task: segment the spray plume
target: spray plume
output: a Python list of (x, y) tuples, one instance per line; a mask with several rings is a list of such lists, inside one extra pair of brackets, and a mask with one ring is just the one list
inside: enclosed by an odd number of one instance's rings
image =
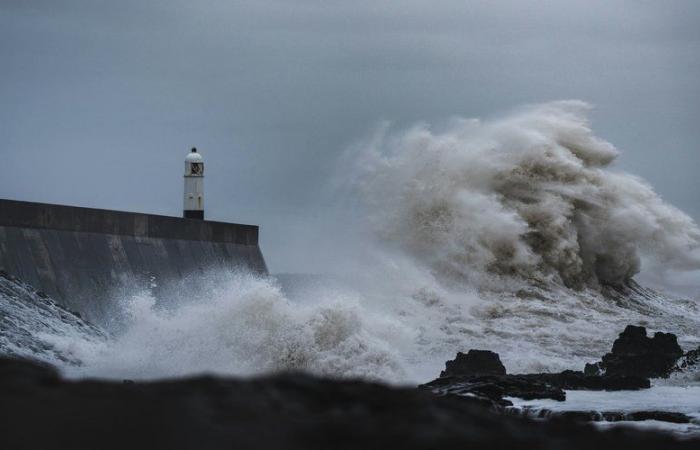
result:
[(699, 228), (687, 215), (664, 202), (647, 183), (634, 176), (613, 171), (609, 168), (619, 154), (615, 146), (593, 135), (587, 116), (590, 106), (580, 101), (559, 101), (528, 107), (499, 120), (454, 120), (443, 132), (435, 133), (425, 123), (391, 135), (384, 126), (363, 149), (358, 164), (357, 183), (369, 204), (375, 229), (382, 238), (395, 244), (442, 275), (477, 280), (484, 274), (520, 277), (539, 282), (560, 282), (576, 288), (625, 283), (639, 271), (641, 255), (650, 255), (668, 268), (698, 268)]

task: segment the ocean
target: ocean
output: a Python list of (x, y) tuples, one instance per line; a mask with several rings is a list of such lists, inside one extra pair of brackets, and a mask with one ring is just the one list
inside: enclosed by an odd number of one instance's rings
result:
[[(148, 285), (114, 296), (114, 313), (90, 324), (15, 279), (0, 277), (0, 352), (50, 362), (71, 378), (146, 379), (177, 377), (203, 373), (250, 376), (277, 371), (300, 370), (326, 376), (362, 378), (409, 386), (436, 378), (454, 353), (475, 348), (498, 352), (509, 373), (548, 372), (582, 368), (608, 352), (615, 338), (629, 323), (676, 334), (684, 351), (700, 346), (700, 304), (697, 293), (648, 288), (635, 281), (639, 273), (684, 274), (692, 280), (700, 267), (700, 230), (690, 217), (662, 200), (644, 180), (613, 169), (618, 152), (613, 145), (595, 136), (586, 117), (587, 105), (580, 102), (556, 102), (524, 108), (506, 117), (485, 121), (458, 118), (438, 131), (425, 124), (398, 132), (382, 129), (346, 156), (352, 163), (337, 181), (358, 204), (358, 214), (366, 218), (363, 242), (352, 242), (357, 257), (336, 253), (337, 264), (326, 273), (259, 276), (244, 272), (211, 271), (199, 276), (205, 287), (192, 292), (183, 281), (172, 298), (156, 298)], [(640, 405), (700, 415), (700, 373), (694, 371), (643, 392), (594, 393), (569, 391), (567, 403), (517, 402), (522, 408), (630, 408)]]

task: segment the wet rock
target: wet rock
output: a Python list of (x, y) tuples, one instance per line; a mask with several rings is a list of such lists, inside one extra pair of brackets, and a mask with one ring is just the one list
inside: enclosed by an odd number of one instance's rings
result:
[(11, 387), (18, 390), (22, 390), (26, 386), (36, 385), (45, 386), (49, 386), (58, 384), (60, 379), (58, 371), (52, 366), (47, 364), (21, 359), (14, 359), (6, 360), (0, 359), (0, 384), (6, 387)]
[(509, 412), (527, 417), (542, 419), (563, 418), (569, 420), (580, 422), (610, 422), (633, 421), (643, 421), (652, 420), (677, 424), (685, 424), (693, 422), (691, 417), (685, 414), (677, 412), (661, 411), (649, 410), (651, 411), (634, 411), (630, 412), (618, 411), (597, 411), (593, 410), (583, 411), (554, 411), (547, 409), (530, 409), (526, 408), (522, 410), (513, 410)]
[(506, 370), (497, 353), (491, 351), (470, 349), (467, 354), (458, 351), (455, 359), (446, 362), (446, 369), (440, 373), (440, 377), (455, 376), (473, 376), (496, 375), (506, 375)]
[(601, 376), (605, 374), (605, 371), (602, 366), (600, 362), (596, 363), (586, 363), (583, 371), (584, 375), (589, 376)]
[(697, 349), (688, 351), (679, 361), (677, 365), (677, 370), (683, 371), (694, 368), (700, 368), (700, 345)]
[(528, 378), (539, 382), (543, 382), (567, 390), (599, 390), (610, 391), (646, 389), (650, 387), (650, 383), (649, 379), (643, 377), (632, 375), (607, 375), (603, 376), (595, 375), (587, 375), (583, 372), (567, 370), (559, 373), (547, 373), (522, 375), (522, 377)]
[(464, 376), (442, 377), (420, 386), (433, 392), (440, 395), (452, 394), (457, 395), (469, 395), (491, 400), (495, 406), (510, 406), (512, 403), (503, 397), (518, 397), (526, 400), (541, 399), (550, 399), (560, 401), (564, 401), (566, 397), (565, 392), (560, 388), (544, 381), (537, 380), (529, 376), (513, 375), (489, 375), (485, 376)]
[(133, 447), (195, 449), (318, 449), (401, 448), (407, 450), (436, 448), (447, 449), (542, 449), (595, 450), (698, 449), (698, 440), (680, 441), (664, 433), (623, 429), (600, 431), (589, 425), (563, 419), (536, 421), (495, 413), (480, 405), (452, 396), (438, 396), (413, 388), (398, 388), (360, 381), (323, 379), (305, 375), (286, 374), (243, 380), (208, 377), (127, 384), (99, 381), (64, 381), (57, 377), (51, 386), (42, 382), (45, 376), (54, 377), (55, 371), (16, 360), (0, 359), (0, 422), (2, 426), (2, 448), (45, 449), (54, 448), (120, 450)]
[(582, 372), (568, 370), (558, 373), (520, 374), (521, 375), (460, 376), (442, 377), (420, 386), (440, 395), (458, 395), (476, 398), (483, 402), (490, 401), (493, 408), (501, 408), (512, 405), (505, 397), (517, 397), (525, 400), (542, 399), (550, 399), (560, 401), (565, 401), (566, 397), (564, 390), (603, 390), (608, 391), (645, 389), (650, 387), (649, 379), (633, 376), (587, 376)]
[(685, 414), (677, 412), (661, 411), (639, 411), (625, 414), (625, 420), (642, 421), (649, 420), (653, 420), (679, 424), (691, 423), (691, 418)]
[(505, 397), (515, 397), (527, 400), (540, 399), (548, 399), (564, 401), (566, 397), (564, 390), (604, 390), (608, 391), (645, 389), (650, 387), (649, 379), (635, 375), (598, 375), (602, 372), (597, 365), (587, 365), (586, 372), (568, 370), (558, 373), (545, 373), (509, 375), (501, 362), (498, 354), (490, 351), (472, 350), (467, 353), (458, 353), (455, 359), (446, 362), (446, 370), (442, 371), (439, 378), (419, 387), (440, 395), (458, 395), (482, 402), (498, 409), (511, 405)]
[(647, 330), (643, 327), (628, 325), (615, 341), (611, 352), (603, 356), (602, 361), (592, 365), (587, 365), (586, 373), (592, 373), (596, 371), (607, 376), (637, 376), (651, 378), (666, 378), (672, 372), (678, 360), (684, 355), (677, 341), (675, 334), (658, 332), (651, 338), (647, 337)]

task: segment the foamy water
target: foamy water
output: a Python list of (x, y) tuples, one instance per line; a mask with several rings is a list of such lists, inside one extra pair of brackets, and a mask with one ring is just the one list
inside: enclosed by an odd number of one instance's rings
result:
[(209, 290), (196, 299), (178, 299), (177, 306), (159, 305), (147, 291), (124, 302), (124, 322), (108, 341), (57, 338), (52, 342), (57, 351), (82, 364), (64, 364), (64, 370), (71, 376), (94, 376), (112, 378), (154, 378), (203, 373), (249, 375), (282, 370), (302, 370), (327, 376), (362, 377), (397, 383), (425, 382), (437, 376), (447, 359), (452, 359), (455, 353), (473, 348), (489, 349), (498, 352), (510, 373), (580, 369), (609, 350), (617, 334), (629, 323), (644, 324), (652, 330), (675, 331), (686, 350), (700, 344), (695, 331), (700, 323), (700, 311), (693, 301), (664, 297), (644, 289), (624, 291), (618, 300), (595, 291), (573, 291), (564, 287), (548, 289), (530, 287), (511, 293), (459, 290), (407, 284), (392, 293), (354, 288), (333, 280), (315, 279), (314, 283), (297, 282), (296, 292), (287, 294), (277, 280), (242, 273), (218, 274)]
[(700, 230), (690, 217), (662, 200), (647, 183), (635, 176), (610, 170), (619, 153), (613, 145), (595, 136), (587, 119), (588, 105), (578, 101), (562, 101), (527, 107), (497, 120), (460, 119), (437, 131), (425, 123), (395, 134), (382, 129), (370, 142), (359, 145), (351, 157), (358, 161), (350, 181), (366, 199), (375, 233), (430, 267), (442, 277), (452, 276), (478, 283), (490, 283), (500, 289), (506, 282), (492, 276), (517, 277), (546, 284), (557, 282), (576, 288), (623, 282), (639, 272), (642, 257), (646, 255), (648, 265), (657, 264), (661, 270), (691, 270), (700, 268)]
[[(700, 306), (696, 299), (664, 294), (638, 286), (631, 278), (641, 269), (682, 278), (685, 286), (691, 285), (699, 267), (700, 229), (687, 215), (667, 204), (641, 179), (609, 169), (619, 151), (593, 134), (586, 117), (587, 106), (580, 102), (558, 102), (524, 108), (497, 121), (457, 120), (437, 131), (424, 124), (397, 133), (385, 130), (348, 152), (343, 195), (353, 195), (364, 207), (357, 213), (367, 217), (368, 238), (352, 243), (358, 258), (331, 247), (337, 263), (333, 276), (264, 278), (246, 273), (213, 272), (201, 276), (198, 290), (171, 288), (169, 297), (156, 299), (148, 288), (114, 298), (115, 315), (99, 325), (108, 331), (108, 338), (67, 325), (61, 313), (32, 315), (32, 300), (2, 299), (19, 335), (41, 340), (40, 351), (33, 352), (32, 345), (16, 346), (11, 335), (1, 335), (3, 348), (58, 364), (71, 377), (155, 378), (207, 373), (245, 376), (284, 370), (300, 370), (333, 377), (360, 377), (409, 385), (434, 379), (454, 353), (474, 348), (496, 350), (510, 373), (582, 369), (585, 363), (599, 360), (626, 325), (634, 324), (677, 334), (685, 351), (700, 345)], [(697, 373), (667, 381), (671, 387), (696, 385)], [(700, 399), (690, 398), (694, 408)]]
[(535, 411), (546, 410), (554, 412), (574, 411), (619, 412), (626, 413), (645, 411), (661, 411), (681, 413), (687, 415), (690, 419), (690, 423), (677, 424), (653, 420), (641, 421), (596, 422), (599, 427), (624, 426), (632, 426), (640, 428), (671, 431), (677, 434), (697, 437), (700, 433), (700, 386), (654, 386), (650, 389), (637, 391), (620, 391), (612, 392), (590, 391), (566, 391), (566, 401), (562, 402), (551, 400), (524, 400), (516, 398), (508, 398), (514, 403), (514, 407)]

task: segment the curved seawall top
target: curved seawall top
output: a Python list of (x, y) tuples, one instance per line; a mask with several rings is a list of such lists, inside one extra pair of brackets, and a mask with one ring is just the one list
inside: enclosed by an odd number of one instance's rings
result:
[(171, 286), (185, 279), (196, 285), (198, 276), (210, 270), (223, 269), (242, 269), (261, 274), (267, 273), (265, 262), (258, 245), (258, 226), (235, 224), (145, 214), (18, 201), (0, 199), (0, 269), (20, 278), (52, 296), (66, 306), (95, 319), (110, 311), (120, 292), (148, 287), (160, 300), (173, 292)]

